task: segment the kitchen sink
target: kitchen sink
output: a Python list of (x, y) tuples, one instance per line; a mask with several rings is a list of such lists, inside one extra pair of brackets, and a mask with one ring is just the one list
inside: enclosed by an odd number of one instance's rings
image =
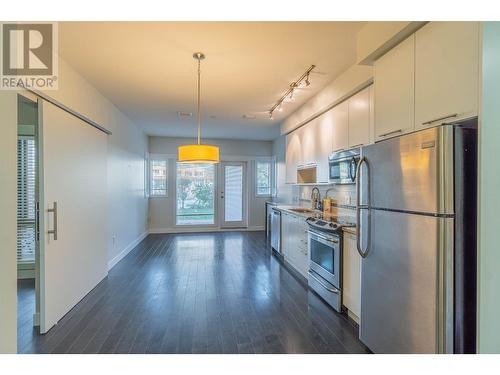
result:
[(290, 208), (289, 210), (294, 212), (301, 213), (313, 213), (314, 211), (314, 210), (306, 208)]

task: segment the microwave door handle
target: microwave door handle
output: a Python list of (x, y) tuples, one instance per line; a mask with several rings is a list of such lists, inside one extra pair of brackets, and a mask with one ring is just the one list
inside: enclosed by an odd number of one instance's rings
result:
[[(349, 175), (350, 178), (352, 182), (356, 182), (355, 181), (356, 178), (357, 174), (356, 168), (357, 170), (356, 158), (354, 157), (352, 157), (350, 162)], [(353, 172), (353, 164), (355, 170), (353, 176), (352, 170)]]
[[(358, 252), (362, 258), (366, 258), (368, 256), (370, 244), (371, 230), (370, 216), (371, 212), (370, 207), (370, 167), (367, 160), (364, 156), (359, 159), (356, 169), (356, 174), (358, 177), (356, 180), (356, 225), (358, 233), (357, 235), (356, 244)], [(363, 205), (361, 202), (361, 194), (360, 190), (361, 178), (361, 169), (363, 164), (366, 164), (367, 196), (367, 203)], [(362, 248), (361, 239), (362, 230), (361, 229), (361, 209), (366, 209), (368, 214), (367, 223), (367, 235), (366, 248), (364, 249)]]

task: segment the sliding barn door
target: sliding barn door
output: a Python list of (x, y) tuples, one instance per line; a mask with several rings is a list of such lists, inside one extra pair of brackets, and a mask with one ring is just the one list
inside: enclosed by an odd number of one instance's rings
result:
[(47, 332), (107, 275), (107, 178), (106, 174), (107, 152), (107, 135), (72, 115), (48, 102), (43, 101), (39, 137), (40, 147), (40, 188), (40, 236), (41, 257), (40, 261), (41, 293), (40, 326), (42, 334)]

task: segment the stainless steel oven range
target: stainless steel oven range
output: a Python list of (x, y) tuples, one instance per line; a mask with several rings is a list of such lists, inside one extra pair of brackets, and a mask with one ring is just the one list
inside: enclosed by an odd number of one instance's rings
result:
[(337, 220), (330, 221), (314, 218), (307, 218), (308, 228), (308, 247), (310, 259), (310, 264), (308, 276), (308, 285), (331, 306), (340, 313), (342, 304), (342, 227), (355, 225)]

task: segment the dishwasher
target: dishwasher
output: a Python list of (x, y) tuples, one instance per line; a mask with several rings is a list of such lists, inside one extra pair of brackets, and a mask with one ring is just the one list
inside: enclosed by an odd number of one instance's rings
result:
[(281, 214), (280, 210), (272, 209), (271, 226), (271, 246), (277, 253), (281, 255)]

